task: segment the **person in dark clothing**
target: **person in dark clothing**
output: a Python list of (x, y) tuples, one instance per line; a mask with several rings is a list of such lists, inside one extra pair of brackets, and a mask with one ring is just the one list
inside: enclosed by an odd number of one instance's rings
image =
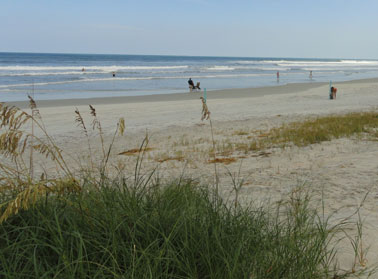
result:
[(194, 83), (192, 79), (190, 77), (188, 81), (189, 86), (192, 86), (194, 89)]
[(190, 77), (188, 81), (190, 91), (191, 91), (196, 88), (195, 87), (195, 86), (193, 81)]

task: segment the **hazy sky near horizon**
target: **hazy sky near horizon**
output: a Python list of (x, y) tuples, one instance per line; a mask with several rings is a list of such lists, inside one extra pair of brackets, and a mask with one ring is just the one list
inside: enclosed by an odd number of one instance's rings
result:
[(204, 56), (288, 57), (315, 58), (345, 58), (378, 59), (378, 0), (372, 0), (234, 0), (111, 0), (0, 0), (0, 52), (43, 52), (125, 54), (195, 55)]

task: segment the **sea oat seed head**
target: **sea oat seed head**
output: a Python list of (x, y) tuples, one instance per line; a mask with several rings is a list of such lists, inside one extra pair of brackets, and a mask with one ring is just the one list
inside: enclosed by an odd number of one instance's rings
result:
[(33, 110), (37, 108), (37, 106), (35, 101), (29, 94), (28, 96), (28, 97), (30, 101), (29, 100), (30, 108)]
[(89, 105), (91, 113), (90, 111), (90, 114), (94, 117), (96, 117), (96, 112), (95, 108), (91, 105)]

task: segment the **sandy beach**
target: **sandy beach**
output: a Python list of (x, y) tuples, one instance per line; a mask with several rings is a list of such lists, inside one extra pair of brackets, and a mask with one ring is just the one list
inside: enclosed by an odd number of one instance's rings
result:
[[(305, 147), (275, 148), (266, 152), (238, 151), (228, 147), (248, 142), (252, 134), (257, 135), (286, 123), (301, 121), (319, 116), (354, 112), (378, 110), (378, 78), (336, 83), (332, 84), (338, 88), (337, 100), (328, 99), (329, 83), (315, 83), (280, 85), (272, 87), (241, 89), (231, 89), (207, 92), (208, 99), (207, 103), (210, 110), (218, 157), (233, 158), (230, 164), (217, 164), (220, 183), (220, 192), (226, 198), (234, 198), (230, 174), (236, 175), (240, 171), (239, 178), (245, 180), (240, 192), (240, 200), (247, 203), (251, 201), (259, 202), (272, 201), (287, 197), (289, 192), (301, 185), (312, 193), (317, 200), (324, 196), (326, 213), (338, 211), (333, 220), (340, 220), (354, 213), (367, 195), (360, 212), (364, 225), (364, 248), (370, 248), (367, 258), (369, 266), (378, 262), (378, 141), (353, 138), (344, 138)], [(134, 171), (136, 154), (118, 155), (125, 151), (139, 148), (144, 136), (148, 133), (150, 151), (146, 152), (145, 172), (157, 167), (159, 177), (164, 178), (185, 176), (203, 183), (214, 183), (214, 164), (208, 163), (212, 158), (212, 143), (209, 121), (201, 121), (201, 92), (128, 97), (43, 101), (36, 100), (48, 132), (73, 161), (84, 160), (88, 155), (87, 141), (75, 121), (74, 109), (79, 109), (89, 128), (92, 120), (88, 108), (89, 103), (95, 107), (105, 134), (105, 142), (109, 143), (115, 130), (118, 119), (124, 117), (126, 129), (124, 136), (117, 136), (111, 156), (111, 164), (127, 175), (131, 175)], [(354, 260), (350, 258), (351, 248), (346, 246), (340, 257), (343, 269), (350, 267)], [(90, 133), (93, 150), (100, 150), (100, 143), (97, 131)], [(29, 104), (18, 102), (13, 104), (27, 110)]]

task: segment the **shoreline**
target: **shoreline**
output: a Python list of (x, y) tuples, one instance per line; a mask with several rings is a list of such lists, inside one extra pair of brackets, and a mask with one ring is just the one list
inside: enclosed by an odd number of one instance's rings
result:
[[(157, 102), (182, 101), (196, 100), (203, 94), (203, 90), (196, 92), (161, 94), (133, 96), (110, 97), (67, 99), (43, 100), (35, 100), (39, 108), (54, 107), (91, 105), (110, 105), (132, 103)], [(264, 96), (281, 94), (296, 93), (324, 86), (330, 84), (327, 82), (312, 82), (310, 83), (291, 83), (280, 85), (246, 88), (233, 88), (217, 90), (211, 90), (207, 91), (208, 98), (215, 99), (223, 99), (246, 98), (260, 97)], [(377, 78), (359, 79), (332, 83), (336, 85), (353, 84), (357, 83), (378, 82), (378, 76)], [(14, 102), (4, 102), (6, 103), (24, 109), (29, 107), (29, 101), (16, 101)]]

